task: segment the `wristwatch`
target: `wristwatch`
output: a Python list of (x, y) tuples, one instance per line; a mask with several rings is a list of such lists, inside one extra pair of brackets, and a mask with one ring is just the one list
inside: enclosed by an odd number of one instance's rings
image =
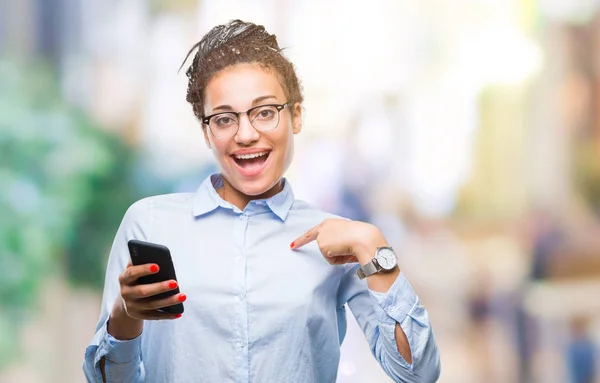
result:
[(360, 267), (357, 271), (358, 278), (362, 280), (367, 277), (376, 273), (383, 272), (381, 273), (392, 271), (397, 265), (397, 259), (392, 247), (385, 246), (383, 247), (379, 247), (377, 248), (375, 257), (368, 263)]

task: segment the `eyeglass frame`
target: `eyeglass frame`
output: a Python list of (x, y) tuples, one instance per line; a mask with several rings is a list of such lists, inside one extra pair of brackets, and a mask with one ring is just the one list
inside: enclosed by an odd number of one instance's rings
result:
[[(237, 134), (239, 130), (240, 122), (240, 116), (244, 114), (249, 116), (249, 113), (258, 108), (267, 107), (271, 106), (276, 108), (278, 112), (278, 121), (276, 125), (272, 129), (268, 130), (260, 130), (255, 127), (250, 119), (249, 120), (252, 127), (256, 130), (260, 132), (269, 132), (275, 130), (279, 126), (281, 118), (280, 114), (282, 110), (290, 106), (290, 101), (282, 104), (268, 104), (258, 105), (251, 108), (244, 112), (226, 111), (212, 114), (201, 119), (202, 123), (206, 125), (215, 139), (220, 140), (225, 140), (229, 139)], [(237, 120), (237, 128), (235, 132), (230, 137), (226, 138), (218, 138), (210, 128), (210, 120), (214, 117), (223, 114), (232, 114), (236, 116)]]

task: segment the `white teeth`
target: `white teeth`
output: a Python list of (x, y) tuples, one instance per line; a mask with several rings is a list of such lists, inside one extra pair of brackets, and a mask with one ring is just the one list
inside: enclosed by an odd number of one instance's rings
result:
[(268, 152), (260, 152), (262, 153), (257, 153), (241, 155), (236, 155), (235, 158), (238, 159), (250, 159), (259, 157), (268, 154)]

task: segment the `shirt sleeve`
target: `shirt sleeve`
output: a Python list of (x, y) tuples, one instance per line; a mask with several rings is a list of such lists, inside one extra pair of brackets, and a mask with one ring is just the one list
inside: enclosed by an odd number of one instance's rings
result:
[[(440, 374), (440, 361), (439, 354), (427, 312), (402, 271), (387, 293), (381, 293), (369, 290), (365, 279), (361, 280), (355, 275), (359, 265), (351, 265), (345, 272), (340, 288), (339, 297), (341, 305), (347, 303), (361, 328), (370, 346), (372, 353), (387, 374), (396, 382), (427, 383), (436, 381)], [(412, 356), (412, 364), (407, 363), (398, 350), (395, 338), (395, 332), (396, 322), (400, 325), (407, 337)]]
[(129, 253), (127, 242), (131, 239), (147, 240), (150, 223), (148, 200), (142, 200), (135, 203), (127, 210), (115, 237), (110, 253), (106, 273), (100, 316), (93, 339), (86, 349), (83, 370), (88, 382), (97, 383), (103, 382), (100, 366), (101, 359), (105, 358), (105, 374), (107, 383), (118, 382), (126, 382), (139, 383), (143, 382), (143, 366), (141, 354), (141, 335), (133, 340), (119, 341), (107, 333), (107, 323), (115, 301), (120, 296), (120, 287), (118, 281), (118, 276), (125, 268), (129, 260)]
[(88, 382), (103, 382), (99, 366), (100, 359), (105, 358), (105, 374), (107, 383), (118, 382), (143, 382), (142, 378), (143, 366), (141, 362), (141, 335), (134, 339), (123, 341), (118, 340), (110, 335), (106, 330), (106, 323), (101, 330), (96, 333), (97, 337), (99, 338), (97, 346), (93, 345), (87, 347), (85, 357), (84, 372)]

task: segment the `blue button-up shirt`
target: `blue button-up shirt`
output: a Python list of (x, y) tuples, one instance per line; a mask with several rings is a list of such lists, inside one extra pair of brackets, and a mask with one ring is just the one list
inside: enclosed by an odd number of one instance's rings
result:
[[(85, 354), (84, 372), (89, 382), (102, 382), (99, 362), (104, 357), (107, 382), (220, 382), (335, 382), (340, 356), (340, 347), (346, 331), (346, 305), (350, 308), (367, 339), (373, 354), (388, 375), (398, 382), (434, 382), (440, 374), (439, 357), (427, 313), (402, 272), (386, 294), (370, 291), (365, 281), (356, 277), (357, 263), (333, 266), (325, 261), (315, 241), (294, 252), (289, 247), (290, 242), (331, 215), (295, 199), (288, 181), (284, 181), (283, 191), (268, 199), (251, 201), (243, 211), (221, 199), (216, 190), (224, 184), (220, 175), (213, 175), (202, 184), (196, 193), (171, 194), (147, 198), (134, 203), (127, 211), (116, 236), (108, 261), (101, 314), (94, 337)], [(127, 243), (132, 238), (166, 245), (171, 251), (181, 291), (186, 293), (185, 312), (179, 320), (145, 321), (142, 335), (132, 340), (120, 341), (107, 334), (107, 322), (113, 305), (119, 294), (118, 276), (125, 268), (129, 259)], [(412, 349), (413, 364), (408, 364), (398, 351), (394, 334), (396, 323), (400, 323)]]

